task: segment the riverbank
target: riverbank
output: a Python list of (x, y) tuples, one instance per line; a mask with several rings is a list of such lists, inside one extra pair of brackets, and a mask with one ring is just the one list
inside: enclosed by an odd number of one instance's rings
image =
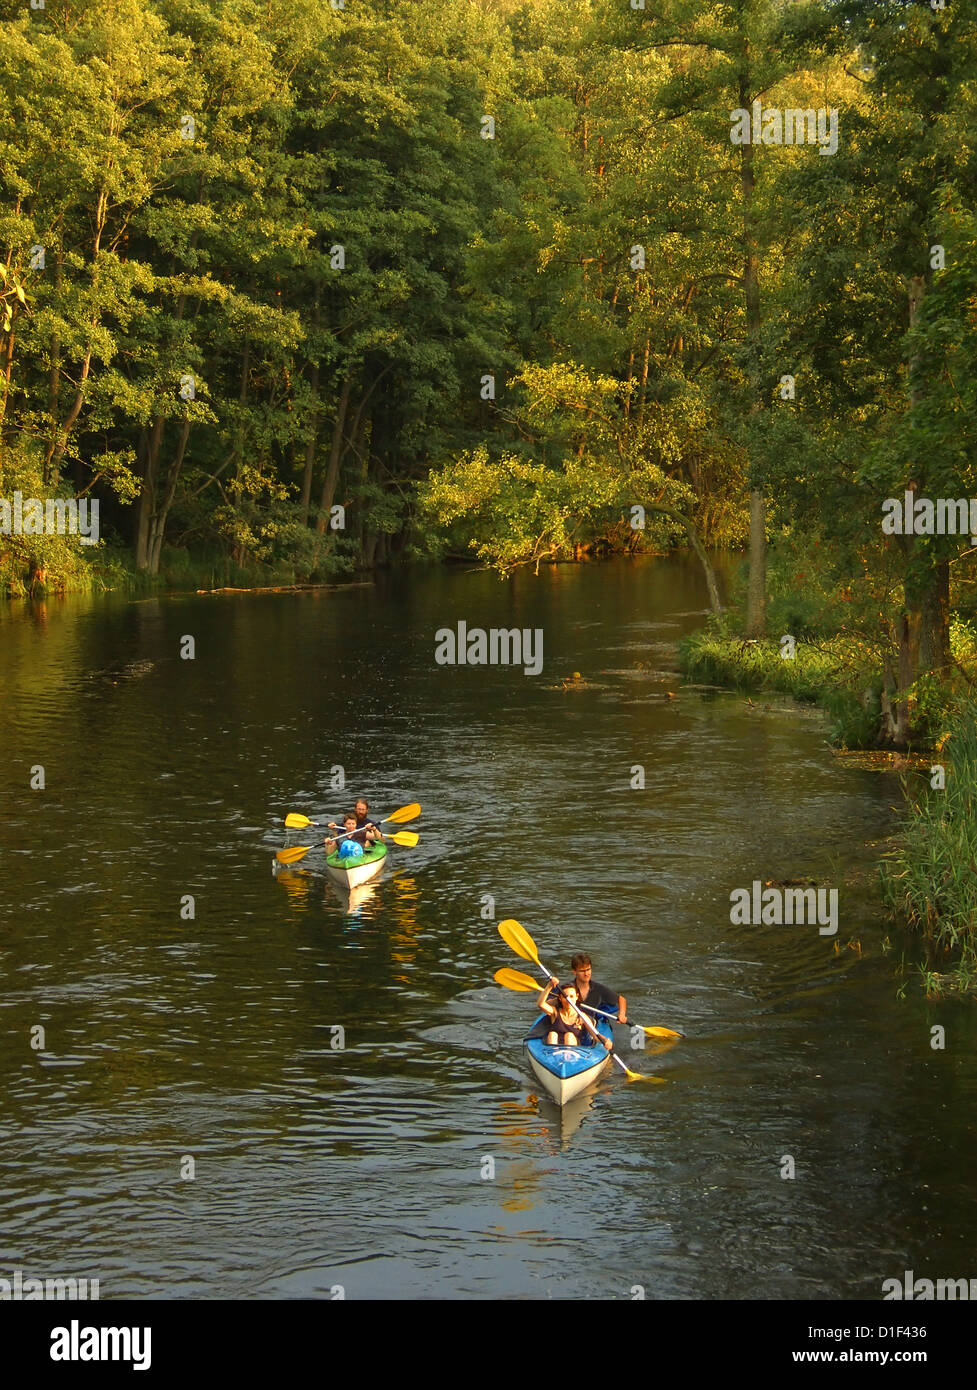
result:
[(883, 858), (880, 866), (883, 896), (891, 912), (905, 922), (924, 947), (925, 961), (919, 968), (928, 998), (952, 994), (977, 996), (977, 707), (964, 704), (949, 717), (949, 733), (933, 754), (928, 773), (904, 784), (908, 810), (893, 847)]
[[(973, 656), (969, 626), (951, 625), (953, 656), (961, 679), (953, 683), (917, 682), (915, 739), (907, 753), (887, 751), (902, 773), (907, 812), (892, 845), (878, 862), (882, 894), (891, 915), (921, 943), (925, 961), (917, 966), (927, 997), (960, 994), (977, 996), (977, 709), (968, 701), (968, 666)], [(688, 680), (746, 691), (785, 694), (802, 703), (819, 705), (831, 716), (831, 741), (841, 750), (876, 750), (886, 748), (881, 733), (881, 684), (876, 651), (861, 639), (842, 632), (810, 640), (745, 640), (734, 631), (734, 620), (726, 614), (679, 642), (680, 665)]]
[(881, 681), (875, 676), (864, 644), (842, 634), (817, 640), (794, 640), (790, 647), (772, 639), (746, 641), (735, 629), (735, 622), (726, 614), (679, 642), (680, 665), (687, 678), (695, 683), (719, 685), (738, 690), (786, 694), (803, 703), (820, 705), (832, 718), (832, 741), (845, 749), (868, 749), (880, 746), (877, 734), (880, 711)]
[(159, 573), (153, 576), (135, 567), (130, 547), (99, 546), (85, 556), (63, 544), (63, 553), (41, 567), (25, 564), (19, 554), (0, 555), (0, 596), (12, 599), (86, 593), (119, 592), (138, 596), (169, 593), (329, 584), (354, 575), (356, 566), (338, 556), (316, 567), (289, 563), (267, 564), (256, 561), (241, 566), (224, 553), (193, 553), (176, 547), (163, 551)]

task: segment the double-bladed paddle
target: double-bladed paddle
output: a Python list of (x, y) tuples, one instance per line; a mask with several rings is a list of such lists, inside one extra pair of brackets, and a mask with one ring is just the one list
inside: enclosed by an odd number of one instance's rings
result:
[[(500, 934), (513, 951), (524, 959), (531, 960), (549, 978), (554, 978), (541, 962), (535, 943), (531, 937), (519, 923), (513, 919), (508, 919), (498, 925)], [(615, 1052), (611, 1051), (610, 1055), (626, 1074), (628, 1080), (664, 1083), (664, 1078), (644, 1075), (630, 1070)], [(576, 1006), (571, 1004), (576, 1014), (585, 1021), (584, 1016)], [(509, 982), (506, 987), (524, 989), (523, 985), (515, 986)], [(516, 976), (520, 973), (512, 971), (511, 976)], [(502, 979), (497, 982), (506, 984)]]
[[(388, 823), (403, 824), (417, 817), (421, 812), (421, 804), (413, 803), (399, 809), (381, 820), (378, 824)], [(281, 864), (295, 864), (308, 853), (312, 846), (296, 846), (276, 852), (276, 858)], [(419, 836), (413, 832), (396, 832), (386, 834), (384, 838), (403, 847), (414, 847), (418, 842)], [(319, 824), (297, 813), (290, 813), (285, 819), (286, 828), (303, 828)], [(339, 840), (347, 838), (358, 832), (343, 832), (332, 838)]]
[[(313, 846), (296, 846), (291, 848), (276, 852), (276, 859), (282, 864), (294, 864), (304, 857)], [(387, 833), (384, 838), (402, 847), (414, 847), (420, 841), (417, 833), (407, 831)], [(332, 837), (338, 841), (348, 838), (357, 832), (345, 832)]]
[[(649, 1037), (668, 1040), (678, 1040), (685, 1036), (680, 1032), (659, 1026), (628, 1025), (639, 1027), (644, 1034)], [(581, 1006), (586, 1012), (619, 1022), (617, 1015), (584, 1004)]]
[(508, 989), (518, 992), (528, 992), (539, 993), (541, 988), (538, 982), (522, 972), (509, 968), (502, 968), (495, 972), (494, 978), (497, 983)]
[[(417, 817), (421, 812), (421, 806), (417, 803), (413, 803), (401, 808), (382, 820), (381, 824), (387, 821), (398, 824), (403, 824)], [(285, 819), (285, 828), (304, 828), (310, 826), (321, 827), (322, 823), (314, 822), (307, 817), (298, 813), (289, 813)]]
[[(496, 982), (511, 990), (525, 992), (539, 992), (541, 986), (539, 982), (524, 973), (504, 967), (494, 975)], [(638, 1026), (646, 1036), (659, 1039), (676, 1040), (682, 1038), (683, 1034), (664, 1027), (635, 1025), (627, 1026)], [(594, 1008), (586, 1004), (580, 1004), (585, 1013), (591, 1013), (618, 1022), (617, 1015)]]

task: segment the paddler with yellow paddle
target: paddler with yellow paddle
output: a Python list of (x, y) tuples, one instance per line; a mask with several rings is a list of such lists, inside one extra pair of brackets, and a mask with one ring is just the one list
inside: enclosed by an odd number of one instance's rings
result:
[[(573, 975), (573, 983), (576, 987), (579, 1003), (592, 1010), (606, 1012), (616, 1010), (617, 1020), (620, 1024), (627, 1024), (627, 999), (622, 995), (616, 995), (604, 985), (592, 980), (592, 965), (590, 956), (583, 952), (579, 952), (571, 958), (570, 965)], [(560, 981), (554, 981), (554, 987)]]
[[(360, 797), (354, 804), (355, 828), (352, 837), (365, 848), (369, 841), (383, 840), (385, 838), (380, 828), (380, 824), (370, 818), (368, 803), (365, 798)], [(340, 828), (336, 822), (329, 822), (327, 827), (334, 830)], [(331, 840), (327, 838), (325, 842), (327, 849)], [(372, 829), (373, 835), (364, 833)], [(345, 823), (344, 817), (344, 825), (348, 832), (349, 828)]]
[[(540, 960), (534, 940), (521, 924), (513, 919), (508, 919), (498, 925), (499, 932), (506, 944), (518, 955), (533, 962), (542, 973), (555, 981), (551, 973)], [(581, 953), (573, 958), (572, 964), (575, 974), (575, 989), (581, 994), (579, 981), (582, 976), (585, 981), (590, 1011), (596, 1015), (614, 1018), (596, 1005), (596, 989), (605, 989), (590, 980), (590, 958)], [(505, 968), (495, 972), (495, 981), (511, 991), (537, 993), (539, 984), (521, 972)], [(646, 1037), (676, 1042), (682, 1035), (677, 1031), (663, 1027), (638, 1025)], [(630, 1081), (662, 1082), (663, 1078), (640, 1074), (627, 1067), (616, 1052), (611, 1051), (611, 1056)], [(621, 996), (610, 996), (617, 999), (617, 1021), (626, 1022), (626, 1000)], [(585, 1016), (578, 1011), (585, 1001), (580, 998), (571, 1006), (582, 1020)]]
[[(357, 827), (351, 827), (352, 834), (359, 838), (360, 831), (371, 830), (370, 839), (379, 838), (390, 841), (402, 847), (415, 847), (420, 837), (415, 832), (380, 832), (380, 826), (385, 823), (403, 824), (418, 817), (422, 811), (419, 803), (412, 803), (377, 821), (370, 820), (366, 801), (361, 798), (356, 804)], [(294, 864), (304, 857), (313, 846), (291, 846), (276, 852), (276, 860), (282, 864)], [(301, 829), (320, 824), (299, 813), (289, 813), (285, 820), (286, 829)], [(336, 839), (348, 838), (345, 829)], [(326, 828), (338, 828), (333, 821)], [(361, 809), (363, 814), (361, 823)]]

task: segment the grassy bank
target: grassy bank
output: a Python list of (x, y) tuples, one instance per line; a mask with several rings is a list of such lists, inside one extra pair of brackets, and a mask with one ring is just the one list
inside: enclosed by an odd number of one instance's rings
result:
[(752, 692), (777, 692), (826, 709), (832, 720), (832, 739), (838, 746), (853, 749), (877, 747), (881, 684), (870, 650), (861, 641), (842, 634), (814, 639), (796, 638), (792, 649), (775, 640), (747, 642), (735, 631), (735, 621), (725, 615), (679, 643), (680, 665), (690, 681)]
[[(927, 751), (934, 770), (903, 784), (907, 808), (891, 849), (879, 864), (883, 896), (891, 915), (921, 943), (925, 960), (919, 971), (928, 997), (977, 993), (977, 711), (964, 690), (975, 650), (970, 626), (958, 623), (951, 630), (953, 652), (962, 678), (957, 686), (917, 681), (918, 752)], [(879, 748), (881, 679), (875, 650), (861, 639), (843, 633), (796, 640), (793, 657), (785, 660), (779, 641), (744, 642), (733, 616), (726, 615), (680, 642), (680, 663), (689, 680), (743, 691), (779, 693), (824, 708), (830, 716), (832, 742), (845, 749)]]
[(907, 790), (908, 811), (900, 830), (897, 847), (884, 858), (881, 868), (884, 895), (892, 913), (905, 922), (924, 944), (927, 960), (921, 969), (927, 994), (977, 993), (977, 707), (963, 706), (950, 718), (950, 733), (934, 758), (934, 768), (922, 792)]

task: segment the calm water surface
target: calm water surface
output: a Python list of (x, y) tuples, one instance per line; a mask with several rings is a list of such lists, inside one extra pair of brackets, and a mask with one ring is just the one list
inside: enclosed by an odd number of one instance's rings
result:
[[(345, 1288), (347, 1297), (630, 1297), (637, 1284), (652, 1298), (878, 1298), (887, 1276), (976, 1277), (973, 1165), (977, 1035), (972, 1005), (902, 1001), (873, 882), (873, 843), (889, 832), (899, 787), (888, 774), (854, 770), (832, 755), (819, 715), (752, 708), (743, 697), (689, 688), (676, 676), (675, 639), (701, 624), (706, 593), (694, 565), (661, 561), (554, 569), (505, 584), (487, 574), (432, 572), (327, 593), (193, 596), (134, 602), (112, 596), (0, 609), (0, 1273), (99, 1277), (104, 1297), (296, 1297)], [(631, 1066), (666, 1077), (668, 1085), (632, 1085), (613, 1073), (562, 1113), (538, 1093), (520, 1046), (533, 1002), (491, 983), (496, 968), (519, 964), (482, 914), (486, 898), (532, 931), (544, 960), (564, 976), (573, 950), (590, 950), (597, 978), (627, 993), (633, 1019), (684, 1030), (684, 1042), (657, 1057), (633, 1051), (625, 1028), (617, 1040)], [(287, 811), (332, 819), (362, 790), (380, 813), (420, 800), (417, 849), (392, 849), (383, 878), (350, 900), (324, 879), (318, 850), (289, 874), (271, 873)], [(732, 927), (728, 894), (756, 879), (811, 878), (841, 890), (840, 951), (814, 927)], [(470, 626), (542, 628), (544, 672), (436, 666), (434, 632), (463, 620)], [(581, 1236), (604, 1257), (583, 1274)], [(932, 1024), (946, 1025), (946, 1050), (930, 1050)], [(577, 669), (590, 684), (565, 692), (560, 679)], [(195, 660), (179, 659), (184, 636), (195, 638)], [(195, 1180), (180, 1180), (183, 1156), (193, 1156)], [(347, 791), (331, 790), (335, 767), (345, 769)], [(644, 790), (631, 789), (634, 764), (645, 768)], [(783, 1156), (794, 1157), (796, 1178), (781, 1178)]]

